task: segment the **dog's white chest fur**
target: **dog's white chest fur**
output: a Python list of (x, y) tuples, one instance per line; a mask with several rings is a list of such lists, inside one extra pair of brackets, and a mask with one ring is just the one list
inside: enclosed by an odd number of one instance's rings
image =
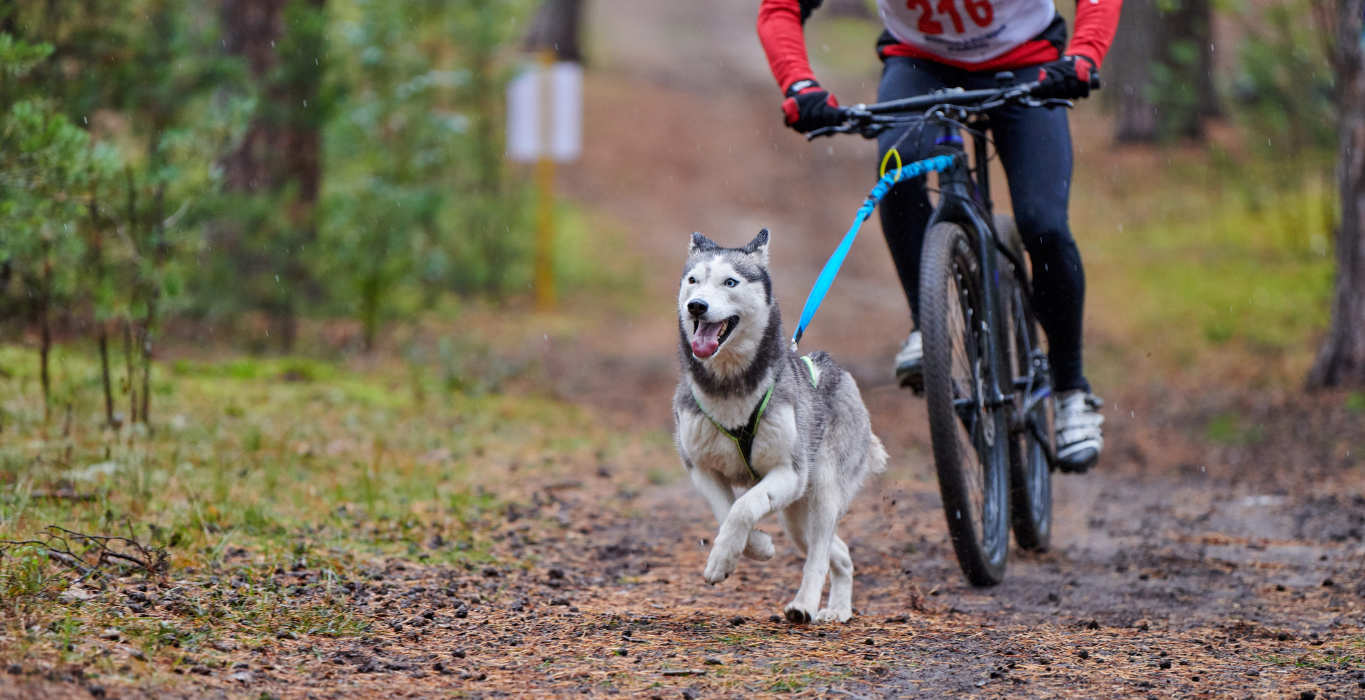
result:
[[(679, 431), (680, 445), (696, 467), (715, 473), (731, 485), (752, 485), (753, 478), (743, 460), (739, 446), (704, 415), (693, 413), (684, 413), (679, 416)], [(791, 446), (795, 444), (796, 430), (793, 408), (784, 405), (773, 408), (765, 412), (757, 427), (749, 464), (760, 477), (765, 475), (790, 452)], [(742, 419), (726, 425), (731, 432), (747, 424), (752, 408), (744, 412)], [(719, 421), (723, 420), (707, 405), (706, 410)]]

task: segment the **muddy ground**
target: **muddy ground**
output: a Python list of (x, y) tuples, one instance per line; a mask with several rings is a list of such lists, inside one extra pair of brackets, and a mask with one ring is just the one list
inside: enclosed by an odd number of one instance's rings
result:
[[(737, 575), (718, 587), (704, 586), (700, 574), (716, 524), (682, 477), (636, 492), (621, 492), (611, 477), (622, 470), (681, 469), (675, 465), (607, 464), (520, 489), (535, 495), (497, 524), (497, 553), (508, 565), (466, 571), (391, 562), (347, 594), (375, 622), (374, 633), (355, 639), (295, 639), (233, 652), (231, 664), (154, 686), (95, 689), (97, 695), (132, 697), (517, 697), (560, 695), (655, 697), (748, 697), (768, 693), (830, 697), (1353, 697), (1365, 694), (1362, 653), (1365, 480), (1349, 446), (1365, 447), (1361, 416), (1344, 409), (1344, 397), (1170, 380), (1140, 367), (1099, 390), (1108, 397), (1106, 458), (1092, 474), (1056, 479), (1053, 549), (1041, 556), (1014, 551), (1005, 583), (988, 591), (967, 587), (952, 556), (932, 470), (923, 404), (890, 385), (887, 361), (908, 328), (904, 302), (875, 226), (869, 226), (802, 347), (829, 350), (856, 374), (893, 461), (890, 472), (869, 485), (840, 530), (854, 554), (856, 618), (848, 625), (792, 626), (776, 618), (800, 581), (800, 559), (770, 522), (779, 555), (767, 564), (742, 561)], [(667, 431), (675, 371), (672, 297), (688, 231), (697, 230), (734, 245), (771, 226), (777, 296), (793, 319), (806, 289), (872, 179), (869, 145), (847, 141), (809, 146), (779, 126), (776, 97), (751, 28), (757, 0), (597, 0), (590, 26), (598, 49), (590, 72), (587, 158), (562, 176), (567, 195), (627, 230), (627, 246), (647, 271), (642, 314), (624, 328), (588, 309), (583, 333), (543, 351), (549, 389), (625, 432)], [(88, 682), (52, 683), (31, 668), (0, 676), (2, 698), (89, 695)], [(1209, 442), (1202, 427), (1231, 411), (1255, 431)], [(279, 572), (282, 583), (307, 582), (315, 571)]]

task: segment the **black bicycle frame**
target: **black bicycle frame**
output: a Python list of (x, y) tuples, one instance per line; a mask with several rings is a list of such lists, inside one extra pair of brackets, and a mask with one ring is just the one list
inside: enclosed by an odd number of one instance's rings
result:
[[(973, 168), (965, 167), (967, 153), (957, 125), (945, 120), (936, 120), (937, 130), (933, 155), (948, 155), (954, 158), (956, 166), (940, 174), (940, 202), (931, 215), (926, 231), (939, 222), (955, 223), (976, 234), (974, 242), (980, 263), (983, 282), (993, 280), (995, 284), (984, 284), (983, 289), (995, 292), (985, 294), (985, 315), (988, 362), (993, 381), (989, 382), (991, 395), (980, 398), (987, 407), (994, 408), (1009, 405), (1017, 409), (1011, 415), (1011, 430), (1029, 430), (1042, 447), (1048, 463), (1055, 468), (1057, 463), (1054, 449), (1032, 417), (1032, 409), (1040, 398), (1032, 394), (1038, 371), (1033, 358), (1029, 358), (1029, 374), (1025, 377), (1015, 376), (1016, 367), (1002, 367), (999, 343), (1004, 342), (1013, 329), (1002, 324), (1012, 323), (1013, 319), (1001, 319), (998, 259), (992, 252), (999, 251), (1011, 260), (1022, 297), (1032, 296), (1023, 261), (1016, 258), (1015, 252), (1002, 242), (994, 226), (993, 203), (990, 194), (988, 143), (985, 133), (989, 127), (987, 117), (978, 115), (969, 131), (973, 139)], [(1011, 388), (1011, 393), (1003, 393), (1000, 388), (1002, 381)]]
[(1010, 387), (1014, 385), (1014, 368), (1001, 369), (999, 275), (996, 252), (999, 239), (994, 227), (989, 186), (989, 173), (984, 118), (978, 118), (981, 128), (970, 130), (973, 140), (974, 169), (966, 167), (966, 153), (958, 126), (945, 120), (936, 120), (937, 130), (933, 155), (950, 155), (958, 165), (940, 173), (939, 186), (940, 200), (930, 217), (926, 232), (939, 222), (951, 222), (975, 233), (975, 246), (981, 268), (985, 301), (985, 312), (987, 365), (991, 371), (990, 395), (979, 397), (987, 407), (994, 408), (1014, 403), (1015, 394), (1000, 392), (1001, 378), (1008, 377)]
[[(1030, 359), (1027, 377), (1015, 377), (1015, 367), (1002, 368), (1000, 345), (1009, 330), (1002, 325), (998, 258), (992, 253), (997, 251), (1011, 261), (1022, 298), (1031, 298), (1032, 292), (1024, 260), (1000, 238), (995, 230), (988, 169), (987, 111), (1012, 102), (1038, 108), (1072, 107), (1070, 100), (1033, 97), (1042, 84), (1034, 82), (1015, 85), (1012, 73), (1004, 72), (996, 75), (1000, 87), (993, 90), (943, 89), (930, 94), (843, 109), (844, 123), (809, 131), (807, 140), (839, 133), (858, 133), (869, 139), (906, 121), (903, 116), (928, 109), (921, 118), (936, 128), (934, 155), (948, 155), (954, 159), (954, 166), (940, 173), (940, 203), (931, 214), (926, 231), (938, 222), (951, 222), (975, 233), (975, 247), (981, 264), (984, 287), (995, 292), (986, 294), (985, 313), (988, 365), (992, 377), (990, 395), (978, 398), (986, 407), (997, 408), (1008, 404), (1016, 409), (1012, 413), (1011, 430), (1030, 430), (1043, 447), (1049, 464), (1057, 468), (1055, 450), (1031, 416), (1039, 397), (1031, 389), (1036, 378), (1049, 374), (1044, 356), (1039, 364)], [(967, 130), (973, 137), (973, 167), (969, 167), (960, 130)], [(1091, 71), (1090, 89), (1100, 89), (1099, 72)], [(1001, 378), (1008, 377), (1010, 393), (1001, 392)], [(974, 118), (972, 128), (962, 125), (969, 118)]]

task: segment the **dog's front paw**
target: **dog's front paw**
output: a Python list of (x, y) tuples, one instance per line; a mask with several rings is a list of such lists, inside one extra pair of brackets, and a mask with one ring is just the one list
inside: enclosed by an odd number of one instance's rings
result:
[(815, 616), (816, 622), (831, 622), (846, 623), (852, 618), (852, 611), (848, 609), (843, 609), (823, 608)]
[(787, 621), (797, 624), (806, 624), (811, 622), (813, 618), (812, 612), (812, 608), (794, 602), (785, 607), (784, 611)]
[(727, 579), (736, 568), (740, 552), (734, 548), (724, 546), (718, 541), (710, 553), (704, 573), (704, 579), (708, 584), (715, 585)]
[(770, 536), (763, 532), (754, 530), (749, 533), (746, 547), (743, 552), (743, 556), (756, 561), (765, 562), (771, 559), (776, 553)]

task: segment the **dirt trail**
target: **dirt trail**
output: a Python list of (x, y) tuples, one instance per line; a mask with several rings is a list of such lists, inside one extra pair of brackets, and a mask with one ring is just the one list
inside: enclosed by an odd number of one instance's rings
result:
[[(1056, 521), (1053, 552), (1037, 557), (1014, 552), (1007, 582), (987, 592), (965, 587), (948, 544), (932, 472), (922, 404), (889, 385), (886, 363), (908, 327), (904, 302), (875, 222), (868, 225), (802, 348), (829, 350), (857, 376), (894, 461), (891, 474), (868, 490), (844, 526), (860, 573), (854, 597), (867, 619), (903, 614), (918, 589), (940, 614), (931, 627), (960, 631), (988, 627), (1023, 634), (1036, 629), (1071, 630), (1081, 621), (1097, 620), (1101, 629), (1158, 629), (1200, 637), (1248, 668), (1284, 669), (1267, 658), (1300, 658), (1308, 645), (1260, 656), (1233, 648), (1234, 628), (1290, 630), (1287, 637), (1359, 641), (1362, 618), (1355, 587), (1361, 576), (1362, 477), (1336, 446), (1345, 435), (1358, 441), (1362, 429), (1329, 398), (1316, 401), (1238, 391), (1185, 391), (1137, 377), (1108, 388), (1108, 453), (1100, 471), (1055, 481)], [(630, 403), (635, 423), (667, 428), (667, 410), (674, 350), (673, 296), (686, 233), (695, 229), (734, 245), (763, 226), (772, 227), (775, 287), (789, 321), (797, 315), (806, 290), (871, 182), (871, 145), (851, 140), (811, 145), (779, 126), (776, 95), (752, 29), (757, 1), (598, 0), (593, 24), (602, 67), (590, 84), (589, 155), (568, 185), (577, 199), (608, 211), (629, 227), (633, 246), (650, 269), (648, 312), (628, 329), (630, 354), (613, 358), (611, 376), (576, 398), (608, 409), (620, 394), (649, 396), (652, 406), (642, 412), (638, 400)], [(895, 669), (883, 686), (905, 691), (918, 679), (941, 678), (965, 689), (982, 680), (981, 648), (965, 647)], [(1189, 426), (1230, 405), (1244, 406), (1267, 427), (1254, 446), (1208, 446)], [(688, 544), (714, 533), (703, 505), (684, 484), (651, 495), (650, 513), (686, 528)], [(754, 614), (779, 610), (783, 600), (745, 596), (742, 585), (693, 592), (697, 600)], [(1355, 676), (1303, 661), (1321, 693), (1356, 686)], [(794, 591), (793, 555), (783, 562), (744, 565), (757, 580), (781, 574)], [(1242, 687), (1252, 693), (1289, 691), (1288, 680), (1242, 675)], [(1198, 692), (1212, 671), (1184, 672), (1189, 688), (1166, 684), (1161, 694)], [(1069, 657), (1092, 642), (1084, 632), (1068, 633)], [(681, 581), (699, 581), (700, 558), (691, 571), (680, 570)], [(853, 85), (844, 99), (871, 99), (870, 82), (861, 94)], [(1077, 139), (1102, 142), (1094, 125)], [(610, 347), (591, 346), (597, 357), (613, 355)], [(1034, 684), (1037, 695), (1061, 689)], [(1125, 692), (1143, 692), (1139, 678)], [(650, 372), (619, 371), (649, 365)]]

